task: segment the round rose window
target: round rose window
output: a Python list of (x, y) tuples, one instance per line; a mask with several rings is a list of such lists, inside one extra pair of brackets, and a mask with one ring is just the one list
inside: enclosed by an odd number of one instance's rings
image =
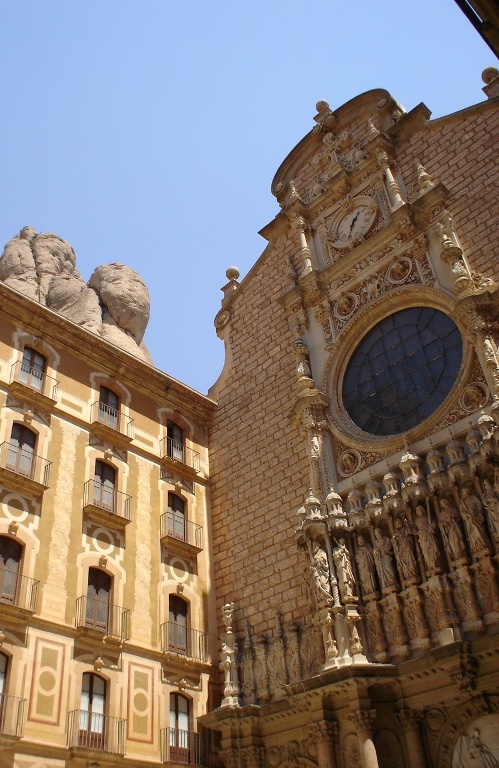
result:
[(342, 395), (345, 408), (353, 422), (366, 433), (381, 436), (398, 434), (408, 431), (431, 415), (445, 399), (455, 382), (461, 366), (463, 353), (461, 334), (453, 321), (444, 313), (428, 307), (413, 307), (396, 312), (383, 320), (367, 333), (353, 353), (347, 366), (343, 384)]

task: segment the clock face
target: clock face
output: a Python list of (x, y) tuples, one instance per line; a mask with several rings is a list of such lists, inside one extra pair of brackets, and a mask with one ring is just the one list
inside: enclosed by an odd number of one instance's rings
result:
[(375, 202), (368, 197), (364, 197), (362, 202), (358, 202), (345, 213), (341, 217), (337, 223), (333, 231), (333, 244), (337, 247), (345, 247), (350, 246), (363, 238), (366, 233), (368, 232), (375, 220), (377, 212), (377, 207)]

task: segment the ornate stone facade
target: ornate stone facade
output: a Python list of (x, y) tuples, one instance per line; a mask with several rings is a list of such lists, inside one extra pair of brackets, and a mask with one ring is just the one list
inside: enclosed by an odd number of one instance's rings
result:
[[(216, 585), (234, 605), (234, 631), (241, 637), (238, 664), (244, 682), (240, 704), (211, 712), (202, 722), (221, 734), (223, 750), (259, 744), (271, 766), (283, 761), (283, 746), (311, 736), (316, 744), (316, 764), (330, 768), (499, 765), (499, 748), (494, 728), (499, 692), (493, 672), (498, 658), (499, 466), (499, 306), (497, 242), (497, 181), (490, 139), (499, 129), (497, 98), (433, 122), (424, 104), (406, 113), (385, 90), (365, 93), (333, 111), (325, 101), (317, 103), (316, 125), (279, 167), (271, 187), (282, 210), (260, 233), (270, 242), (250, 273), (223, 302), (222, 312), (231, 319), (218, 331), (227, 346), (228, 362), (211, 394), (219, 401), (210, 436)], [(233, 424), (246, 439), (233, 451)], [(305, 750), (296, 748), (293, 761), (305, 761)]]

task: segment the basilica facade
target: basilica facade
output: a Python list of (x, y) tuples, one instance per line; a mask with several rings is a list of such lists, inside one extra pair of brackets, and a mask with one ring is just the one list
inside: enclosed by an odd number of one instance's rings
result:
[(222, 706), (201, 720), (221, 735), (221, 754), (226, 766), (279, 766), (443, 768), (499, 764), (498, 622), (499, 490), (498, 218), (496, 145), (499, 134), (499, 73), (492, 68), (483, 73), (485, 101), (434, 121), (424, 103), (406, 111), (386, 90), (369, 91), (334, 109), (319, 101), (314, 126), (282, 163), (271, 185), (281, 211), (261, 232), (269, 245), (241, 283), (232, 269), (215, 325), (227, 348), (226, 366), (211, 393), (217, 403), (210, 434), (214, 560), (225, 686)]

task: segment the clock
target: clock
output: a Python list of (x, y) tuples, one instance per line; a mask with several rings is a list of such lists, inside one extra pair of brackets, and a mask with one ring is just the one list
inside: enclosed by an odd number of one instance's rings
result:
[(351, 247), (363, 239), (374, 223), (377, 215), (378, 209), (376, 202), (370, 197), (366, 196), (361, 196), (351, 200), (347, 208), (343, 207), (333, 218), (332, 225), (329, 235), (329, 238), (335, 248), (344, 248)]

